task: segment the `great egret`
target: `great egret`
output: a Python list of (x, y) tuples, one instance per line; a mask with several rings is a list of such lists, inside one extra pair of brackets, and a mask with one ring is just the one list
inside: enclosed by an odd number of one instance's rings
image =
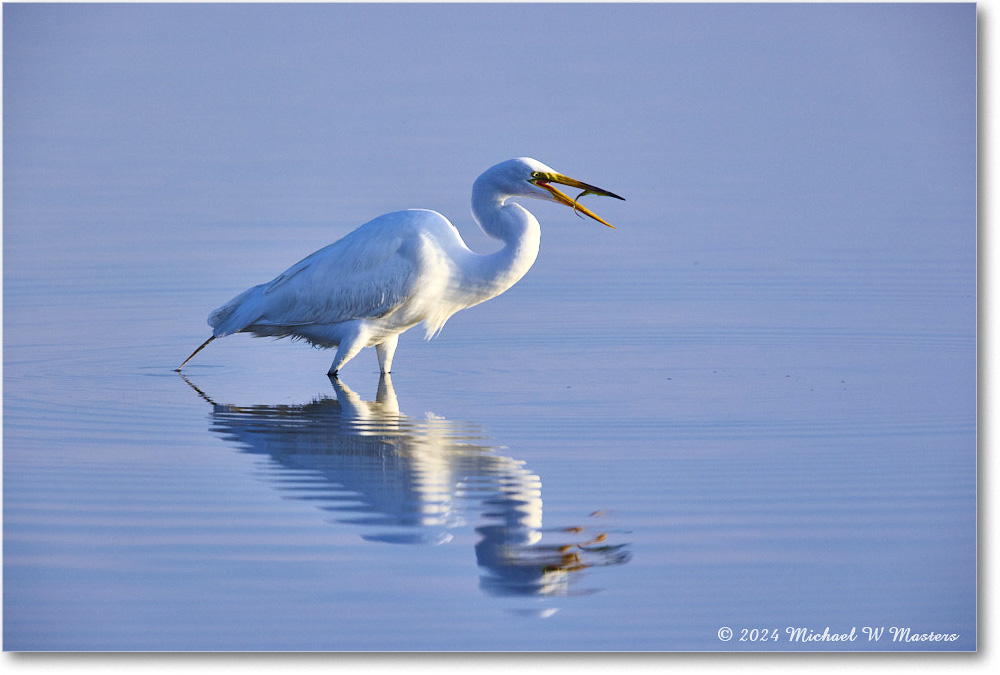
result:
[[(561, 203), (610, 227), (614, 227), (577, 202), (588, 194), (624, 199), (613, 193), (567, 177), (530, 157), (504, 161), (481, 174), (472, 187), (472, 215), (486, 234), (505, 243), (498, 252), (480, 256), (469, 249), (455, 227), (443, 216), (432, 210), (404, 210), (377, 217), (327, 247), (318, 250), (267, 283), (250, 288), (210, 314), (208, 321), (214, 333), (178, 367), (177, 372), (214, 339), (243, 331), (254, 335), (303, 339), (319, 347), (338, 349), (328, 374), (333, 376), (364, 347), (375, 346), (382, 374), (390, 371), (399, 334), (423, 321), (428, 339), (436, 335), (452, 314), (499, 295), (523, 277), (538, 256), (540, 225), (531, 213), (509, 198), (528, 197)], [(583, 190), (575, 200), (553, 187), (553, 183)]]

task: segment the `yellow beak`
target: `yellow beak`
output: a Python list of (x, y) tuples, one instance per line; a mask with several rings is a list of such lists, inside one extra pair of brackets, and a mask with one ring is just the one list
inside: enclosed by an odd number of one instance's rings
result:
[[(611, 197), (621, 200), (625, 199), (608, 191), (556, 173), (540, 172), (534, 172), (531, 182), (551, 193), (555, 200), (572, 208), (576, 211), (585, 215), (615, 230), (615, 227), (579, 203), (579, 199), (588, 194)], [(584, 191), (574, 200), (555, 188), (551, 183), (556, 183)]]

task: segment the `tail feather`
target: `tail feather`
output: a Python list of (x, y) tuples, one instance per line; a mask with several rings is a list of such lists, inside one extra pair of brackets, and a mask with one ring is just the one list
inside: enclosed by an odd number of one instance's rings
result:
[(207, 322), (213, 328), (213, 337), (221, 337), (239, 332), (260, 319), (260, 308), (256, 298), (262, 293), (263, 286), (255, 286), (245, 291), (221, 307), (212, 312)]

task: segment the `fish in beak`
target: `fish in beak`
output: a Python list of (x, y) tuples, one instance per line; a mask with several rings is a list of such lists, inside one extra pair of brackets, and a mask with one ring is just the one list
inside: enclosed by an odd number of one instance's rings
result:
[[(557, 173), (537, 171), (532, 174), (531, 183), (548, 191), (556, 202), (572, 207), (576, 212), (581, 213), (613, 229), (612, 225), (579, 203), (579, 199), (588, 194), (612, 197), (624, 201), (624, 198), (609, 191), (593, 186)], [(554, 183), (582, 190), (576, 199), (572, 199), (554, 187)]]

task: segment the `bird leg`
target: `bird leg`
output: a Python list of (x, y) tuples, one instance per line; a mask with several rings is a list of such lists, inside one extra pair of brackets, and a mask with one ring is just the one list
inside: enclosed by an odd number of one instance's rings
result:
[(369, 333), (360, 326), (353, 331), (353, 335), (346, 335), (341, 338), (335, 358), (327, 374), (336, 377), (339, 370), (365, 347), (368, 339)]
[(382, 343), (376, 345), (376, 351), (380, 367), (380, 371), (383, 376), (390, 372), (393, 358), (398, 342), (398, 335), (392, 335), (384, 340)]

